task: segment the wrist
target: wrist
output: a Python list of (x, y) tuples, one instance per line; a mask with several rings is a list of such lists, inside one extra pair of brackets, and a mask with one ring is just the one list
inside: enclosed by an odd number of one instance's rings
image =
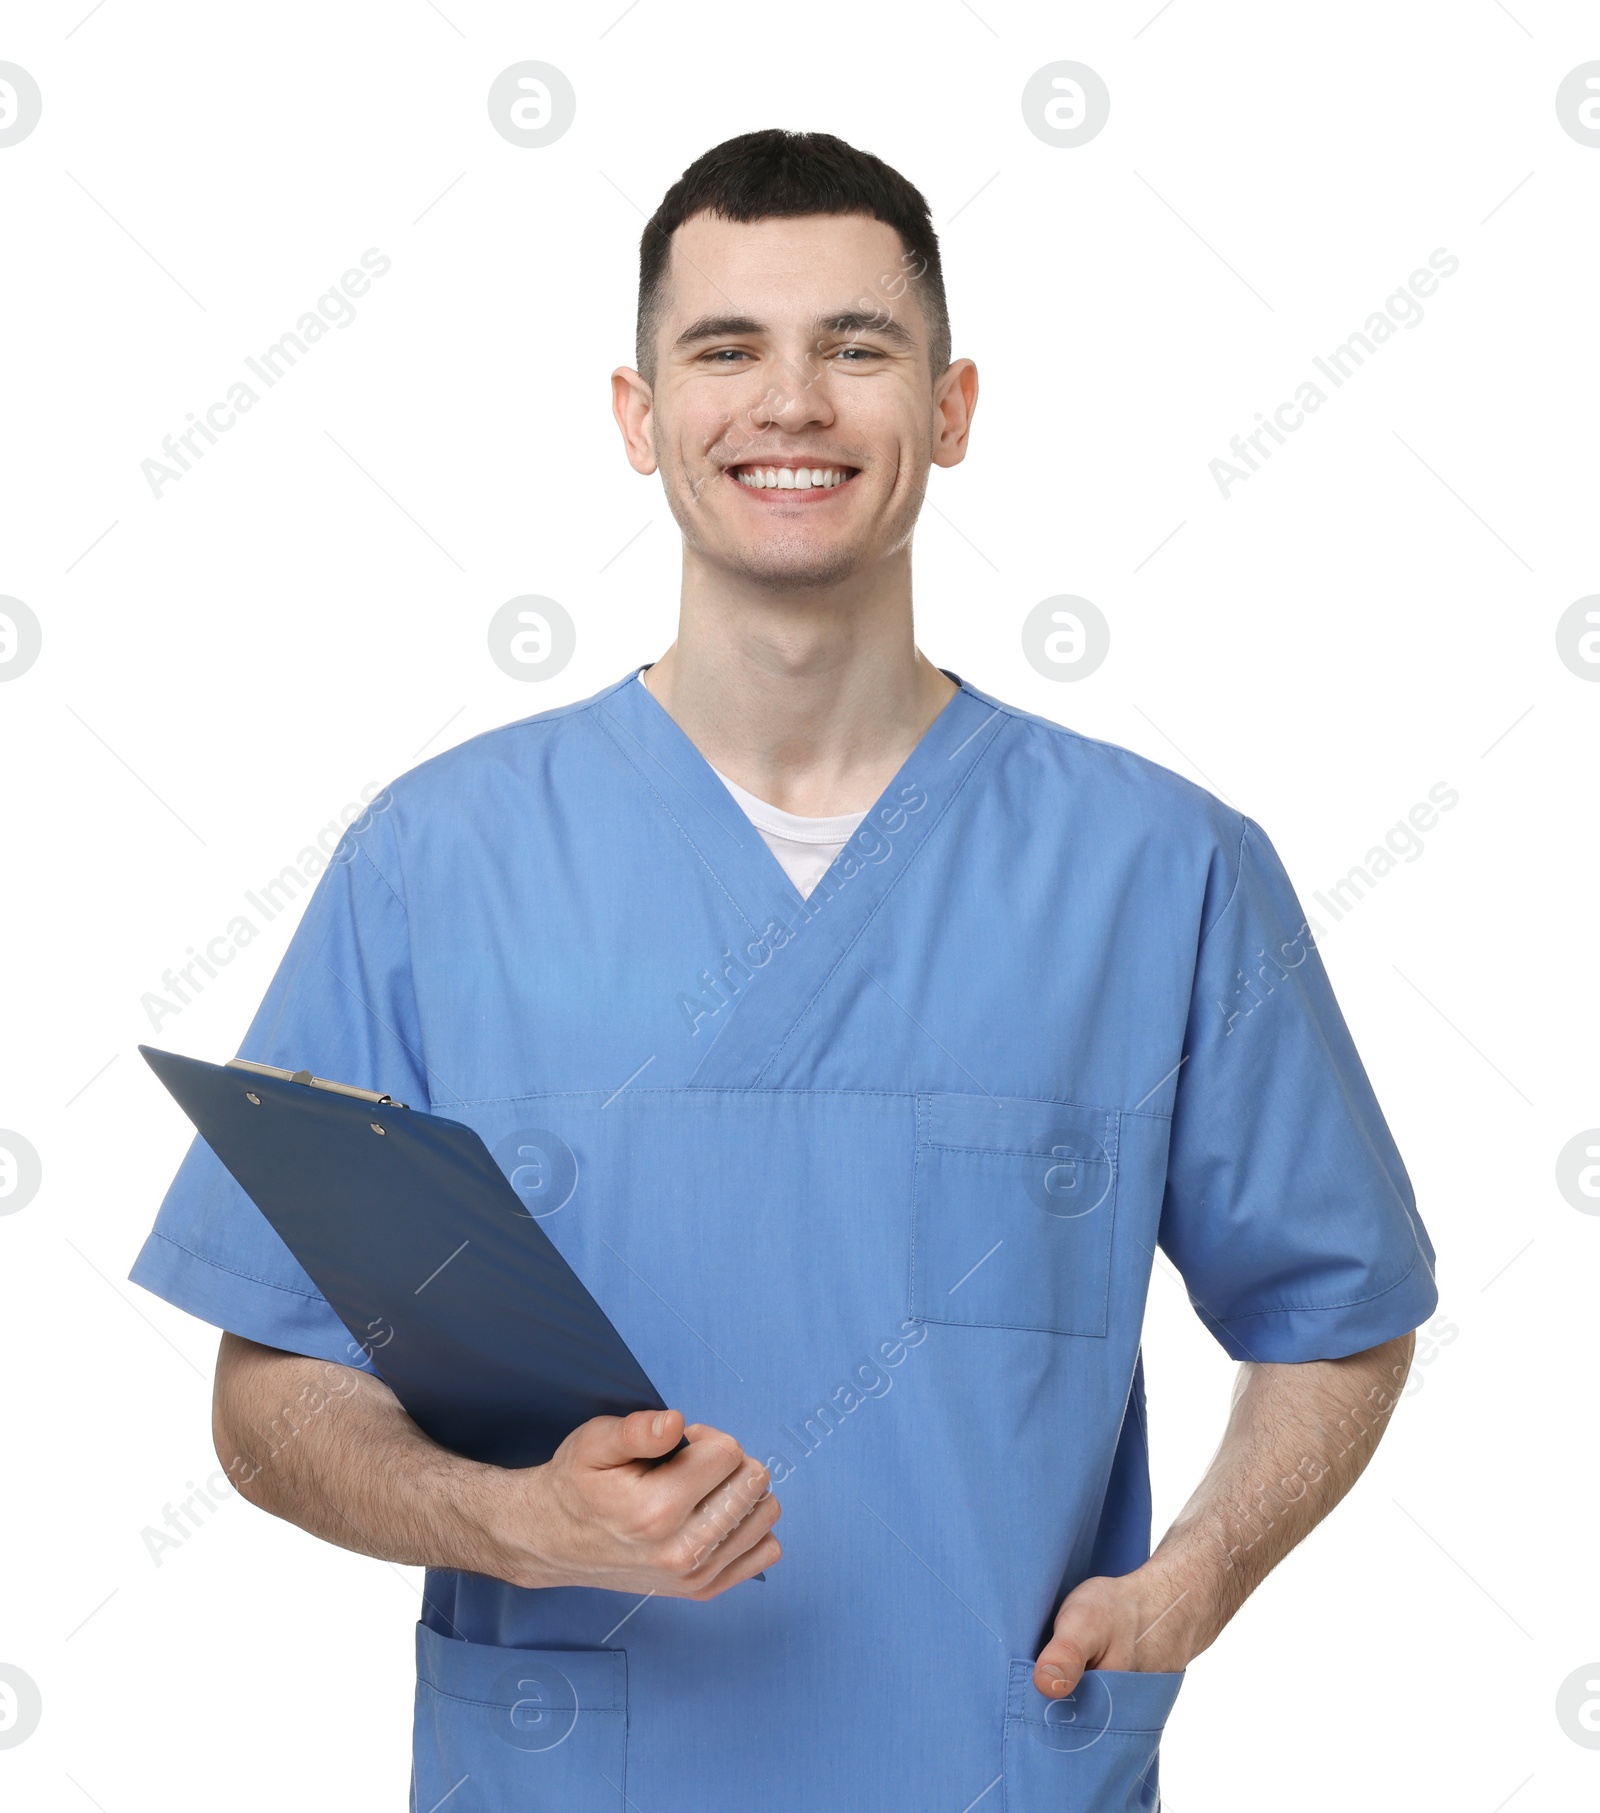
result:
[(1174, 1559), (1158, 1554), (1136, 1572), (1139, 1628), (1136, 1639), (1136, 1666), (1141, 1670), (1179, 1672), (1215, 1639), (1212, 1599), (1200, 1574), (1194, 1569), (1174, 1564)]
[(532, 1533), (548, 1524), (540, 1509), (548, 1475), (543, 1465), (513, 1470), (473, 1462), (450, 1492), (459, 1559), (452, 1565), (521, 1587), (541, 1587), (561, 1584), (549, 1560), (530, 1543)]

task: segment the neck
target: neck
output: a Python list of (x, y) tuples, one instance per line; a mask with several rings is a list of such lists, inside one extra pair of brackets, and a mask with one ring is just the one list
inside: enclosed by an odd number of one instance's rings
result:
[(914, 645), (908, 548), (869, 574), (852, 576), (834, 586), (789, 592), (760, 588), (686, 560), (677, 640), (645, 676), (647, 687), (711, 765), (763, 800), (806, 817), (863, 811), (875, 802), (956, 689)]

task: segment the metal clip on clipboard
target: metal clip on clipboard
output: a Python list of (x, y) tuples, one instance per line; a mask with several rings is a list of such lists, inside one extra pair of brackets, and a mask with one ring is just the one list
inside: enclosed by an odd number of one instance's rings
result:
[(395, 1101), (389, 1094), (375, 1092), (317, 1077), (307, 1070), (296, 1071), (237, 1058), (227, 1061), (225, 1068), (235, 1068), (352, 1097), (374, 1105), (392, 1106), (406, 1110), (410, 1105)]

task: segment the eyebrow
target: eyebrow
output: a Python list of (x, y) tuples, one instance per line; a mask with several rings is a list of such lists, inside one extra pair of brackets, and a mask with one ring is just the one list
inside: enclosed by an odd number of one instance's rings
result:
[[(898, 320), (881, 314), (854, 310), (844, 310), (816, 318), (812, 324), (814, 333), (820, 336), (874, 334), (897, 345), (911, 348), (915, 343), (913, 334)], [(702, 317), (685, 328), (674, 341), (674, 348), (685, 348), (711, 340), (764, 334), (770, 331), (764, 323), (745, 315), (726, 314)]]

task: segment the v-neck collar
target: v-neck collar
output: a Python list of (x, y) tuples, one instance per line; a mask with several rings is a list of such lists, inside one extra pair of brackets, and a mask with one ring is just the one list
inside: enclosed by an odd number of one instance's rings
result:
[(813, 890), (803, 897), (706, 759), (646, 687), (636, 683), (637, 669), (592, 702), (599, 722), (710, 871), (750, 940), (772, 939), (775, 926), (786, 934), (781, 947), (754, 971), (693, 1074), (696, 1084), (754, 1087), (771, 1071), (787, 1038), (914, 860), (998, 734), (1007, 712), (951, 673), (956, 689)]
[[(643, 664), (595, 700), (669, 810), (716, 874), (727, 884), (737, 878), (756, 901), (768, 901), (774, 892), (792, 911), (806, 903), (750, 819), (701, 752), (641, 680)], [(938, 757), (947, 766), (973, 739), (986, 748), (988, 739), (976, 734), (1002, 715), (999, 707), (969, 687), (960, 675), (940, 669), (957, 687), (816, 886), (820, 893), (849, 856), (851, 844), (908, 780), (912, 769), (934, 771)]]

